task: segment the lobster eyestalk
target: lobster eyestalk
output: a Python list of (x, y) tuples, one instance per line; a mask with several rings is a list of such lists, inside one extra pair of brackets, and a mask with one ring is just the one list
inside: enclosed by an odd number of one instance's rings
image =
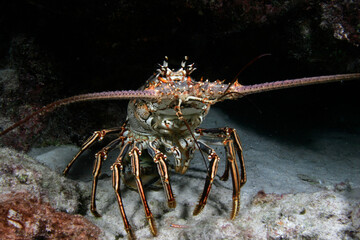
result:
[(319, 84), (324, 83), (342, 81), (349, 80), (360, 79), (360, 73), (355, 73), (351, 74), (343, 74), (327, 76), (312, 77), (289, 80), (277, 81), (251, 85), (245, 86), (240, 84), (236, 82), (224, 93), (220, 96), (219, 96), (217, 100), (235, 99), (240, 98), (246, 95), (263, 92), (276, 90), (302, 86)]

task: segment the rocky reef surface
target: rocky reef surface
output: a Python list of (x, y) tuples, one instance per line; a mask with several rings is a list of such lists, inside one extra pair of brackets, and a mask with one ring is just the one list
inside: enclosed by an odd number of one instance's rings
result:
[(79, 190), (79, 184), (63, 177), (29, 157), (28, 156), (6, 148), (0, 148), (0, 231), (2, 239), (99, 239), (101, 235), (101, 230), (83, 216), (80, 215), (81, 204)]

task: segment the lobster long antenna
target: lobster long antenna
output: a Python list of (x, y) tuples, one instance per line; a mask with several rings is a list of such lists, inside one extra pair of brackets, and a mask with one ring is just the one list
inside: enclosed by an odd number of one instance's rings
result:
[(90, 101), (95, 100), (109, 100), (132, 99), (152, 99), (156, 98), (156, 92), (147, 90), (139, 90), (135, 91), (113, 91), (101, 92), (85, 94), (78, 95), (63, 99), (53, 102), (43, 107), (17, 122), (0, 133), (0, 136), (4, 135), (19, 126), (25, 123), (34, 117), (40, 115), (48, 113), (61, 106), (62, 106), (78, 102)]
[(252, 94), (283, 89), (319, 84), (335, 82), (351, 80), (360, 79), (360, 73), (351, 73), (349, 74), (342, 74), (326, 76), (311, 77), (294, 79), (288, 80), (284, 80), (272, 82), (267, 82), (258, 84), (250, 85), (244, 85), (236, 84), (230, 88), (231, 91), (225, 93), (219, 93), (219, 95), (214, 102), (218, 102), (219, 100), (234, 99), (240, 98)]
[(350, 80), (360, 79), (360, 73), (353, 73), (351, 74), (342, 74), (327, 76), (312, 77), (295, 79), (291, 80), (286, 80), (256, 84), (252, 85), (244, 86), (236, 86), (232, 93), (239, 94), (243, 96), (256, 93), (276, 90), (297, 87), (325, 83)]

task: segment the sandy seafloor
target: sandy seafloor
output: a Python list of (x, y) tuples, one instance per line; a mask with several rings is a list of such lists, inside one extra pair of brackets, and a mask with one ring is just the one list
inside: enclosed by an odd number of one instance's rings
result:
[[(193, 159), (189, 171), (184, 175), (171, 173), (171, 182), (177, 202), (177, 209), (168, 209), (163, 191), (147, 190), (147, 198), (156, 221), (159, 234), (157, 239), (321, 239), (335, 239), (339, 237), (346, 239), (356, 239), (357, 219), (349, 217), (353, 229), (338, 230), (345, 224), (337, 226), (338, 219), (334, 219), (335, 223), (330, 218), (321, 219), (317, 213), (333, 211), (329, 216), (336, 215), (339, 208), (347, 208), (360, 203), (360, 135), (353, 133), (325, 130), (306, 132), (306, 145), (292, 141), (298, 137), (292, 135), (288, 141), (257, 132), (234, 122), (229, 115), (214, 107), (201, 127), (218, 127), (229, 126), (237, 129), (243, 145), (248, 180), (241, 192), (241, 208), (239, 216), (233, 221), (229, 220), (232, 202), (232, 181), (223, 182), (216, 178), (207, 205), (199, 216), (192, 216), (193, 209), (202, 191), (206, 174), (203, 161), (199, 154)], [(109, 156), (104, 165), (97, 195), (97, 205), (102, 217), (97, 219), (92, 216), (88, 209), (86, 217), (104, 230), (104, 239), (119, 239), (126, 238), (125, 233), (112, 186), (110, 166), (117, 154), (117, 149)], [(123, 188), (122, 194), (128, 218), (139, 239), (154, 239), (148, 229), (141, 203), (137, 192)], [(79, 148), (72, 146), (61, 146), (31, 150), (30, 155), (60, 173)], [(82, 183), (90, 197), (93, 157), (92, 152), (77, 163), (68, 177)], [(252, 206), (251, 201), (259, 191), (280, 194), (276, 197), (286, 196), (284, 202), (276, 202), (271, 206)], [(223, 147), (216, 148), (221, 158), (218, 175), (222, 175), (225, 164)], [(354, 233), (340, 236), (339, 232), (353, 231)], [(173, 228), (171, 224), (181, 225), (185, 228)], [(321, 203), (314, 203), (318, 199), (326, 199)], [(302, 208), (307, 210), (305, 215)], [(310, 208), (320, 208), (315, 210)]]

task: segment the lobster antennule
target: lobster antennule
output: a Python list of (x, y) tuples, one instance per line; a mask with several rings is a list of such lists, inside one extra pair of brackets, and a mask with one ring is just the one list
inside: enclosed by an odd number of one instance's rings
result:
[(34, 117), (43, 114), (48, 113), (61, 106), (79, 102), (98, 100), (112, 100), (135, 99), (152, 99), (156, 98), (156, 92), (151, 90), (138, 90), (136, 91), (113, 91), (101, 92), (85, 94), (78, 95), (62, 99), (51, 103), (43, 107), (17, 122), (0, 133), (0, 136), (2, 136), (25, 123)]
[(341, 74), (337, 75), (325, 76), (313, 77), (279, 81), (263, 83), (259, 84), (245, 86), (243, 85), (237, 85), (231, 86), (226, 94), (221, 98), (226, 99), (234, 99), (242, 97), (246, 95), (262, 92), (271, 91), (275, 90), (295, 87), (325, 83), (349, 80), (360, 79), (360, 73), (355, 73), (351, 74)]

